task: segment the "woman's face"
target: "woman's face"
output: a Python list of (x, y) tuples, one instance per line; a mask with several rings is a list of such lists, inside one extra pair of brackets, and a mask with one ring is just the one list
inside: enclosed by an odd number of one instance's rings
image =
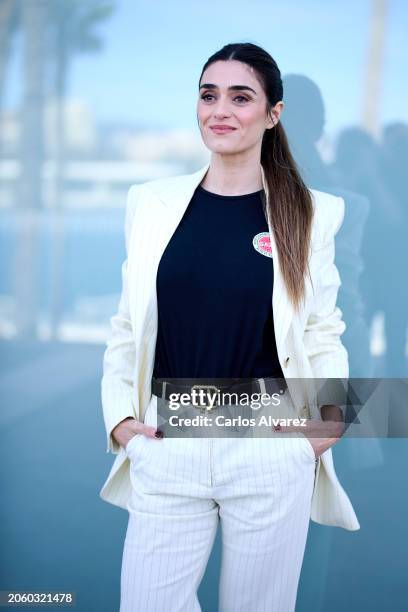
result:
[[(210, 65), (204, 72), (201, 79), (197, 107), (197, 115), (203, 140), (206, 146), (215, 153), (235, 154), (254, 148), (260, 147), (265, 129), (273, 127), (272, 119), (267, 114), (267, 101), (266, 96), (252, 68), (246, 64), (236, 60), (218, 61)], [(222, 126), (231, 126), (234, 130), (215, 131), (212, 127), (217, 125)], [(275, 112), (275, 123), (280, 111)]]

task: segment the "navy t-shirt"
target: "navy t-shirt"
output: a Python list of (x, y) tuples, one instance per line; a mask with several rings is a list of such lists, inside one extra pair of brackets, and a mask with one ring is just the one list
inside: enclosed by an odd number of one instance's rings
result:
[(162, 254), (158, 269), (156, 283), (158, 306), (158, 331), (153, 376), (160, 378), (219, 378), (284, 377), (277, 356), (272, 310), (273, 266), (268, 227), (261, 199), (262, 190), (249, 194), (234, 196), (217, 195), (198, 185), (183, 217)]

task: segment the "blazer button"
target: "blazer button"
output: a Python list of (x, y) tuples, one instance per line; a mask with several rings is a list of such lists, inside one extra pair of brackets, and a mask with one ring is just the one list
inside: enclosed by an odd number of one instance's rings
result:
[(284, 362), (284, 366), (285, 368), (287, 367), (289, 363), (289, 359), (291, 358), (287, 357), (286, 358)]

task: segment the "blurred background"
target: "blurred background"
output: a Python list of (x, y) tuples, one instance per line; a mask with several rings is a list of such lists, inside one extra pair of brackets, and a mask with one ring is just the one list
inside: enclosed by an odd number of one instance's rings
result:
[[(408, 256), (408, 211), (404, 187), (408, 153), (408, 81), (403, 76), (408, 57), (407, 32), (408, 4), (402, 0), (343, 0), (231, 1), (214, 2), (103, 0), (0, 0), (0, 431), (1, 435), (0, 590), (76, 590), (78, 611), (112, 611), (118, 609), (120, 564), (127, 514), (97, 497), (114, 458), (106, 453), (100, 398), (103, 353), (109, 333), (109, 320), (117, 308), (121, 287), (121, 264), (125, 257), (124, 217), (126, 193), (132, 184), (198, 170), (211, 158), (201, 140), (196, 119), (199, 74), (208, 56), (229, 42), (251, 42), (263, 46), (276, 60), (283, 76), (285, 110), (281, 118), (294, 156), (309, 187), (344, 197), (346, 208), (345, 220), (336, 238), (336, 261), (342, 281), (338, 299), (347, 327), (342, 339), (349, 352), (351, 377), (407, 378)], [(391, 439), (347, 439), (332, 449), (338, 476), (351, 498), (362, 527), (357, 533), (311, 524), (296, 609), (320, 611), (405, 610), (407, 551), (401, 544), (408, 535), (405, 517), (408, 499), (404, 483), (407, 443), (398, 433)], [(203, 610), (216, 611), (222, 535), (220, 531), (198, 594)]]

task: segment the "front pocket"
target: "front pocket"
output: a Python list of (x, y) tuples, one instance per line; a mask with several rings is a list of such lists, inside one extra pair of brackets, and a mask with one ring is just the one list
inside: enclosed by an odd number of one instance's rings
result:
[(313, 447), (307, 437), (302, 434), (301, 436), (301, 440), (303, 440), (304, 446), (305, 451), (310, 459), (314, 462), (316, 462), (317, 458)]
[(141, 437), (144, 437), (144, 434), (140, 433), (137, 433), (129, 440), (125, 447), (125, 451), (127, 455), (132, 452), (134, 445), (137, 444)]

